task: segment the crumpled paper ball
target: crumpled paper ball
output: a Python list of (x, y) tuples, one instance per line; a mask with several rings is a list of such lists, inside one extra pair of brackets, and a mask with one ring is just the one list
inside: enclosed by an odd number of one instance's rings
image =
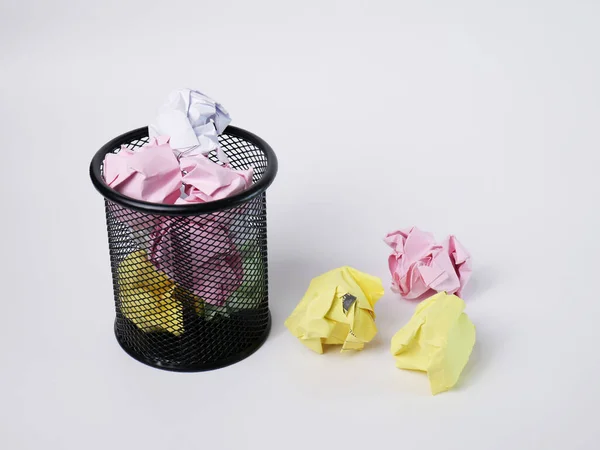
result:
[(374, 306), (385, 291), (379, 278), (366, 274), (348, 266), (344, 266), (321, 275), (312, 280), (303, 298), (285, 322), (286, 327), (308, 348), (320, 354), (323, 354), (323, 345), (342, 345), (342, 351), (351, 350), (362, 350), (365, 343), (370, 342), (377, 333), (375, 322)]
[(408, 323), (393, 336), (391, 343), (391, 352), (395, 358), (397, 367), (403, 369), (422, 371), (426, 372), (429, 380), (432, 395), (448, 390), (456, 384), (462, 371), (467, 363), (475, 343), (476, 334), (474, 325), (463, 311), (465, 307), (464, 301), (455, 295), (450, 295), (444, 292), (440, 292), (419, 304), (413, 316)]
[(229, 197), (241, 192), (250, 187), (252, 183), (252, 179), (253, 169), (243, 170), (235, 170), (227, 166), (217, 164), (202, 155), (198, 155), (193, 157), (184, 157), (180, 159), (181, 168), (184, 172), (183, 180), (186, 197), (177, 200), (177, 204), (200, 203), (204, 203)]
[(242, 262), (243, 280), (240, 286), (229, 296), (225, 302), (219, 306), (212, 304), (206, 303), (204, 309), (204, 317), (209, 320), (217, 316), (229, 317), (237, 312), (244, 311), (266, 307), (265, 302), (265, 293), (268, 288), (266, 278), (264, 275), (264, 256), (259, 248), (251, 248), (247, 245), (239, 248), (239, 252), (242, 257)]
[(170, 146), (168, 137), (161, 136), (157, 138), (152, 138), (149, 143), (134, 151), (124, 147), (117, 153), (108, 153), (105, 157), (103, 167), (103, 175), (107, 185), (122, 194), (135, 199), (155, 203), (173, 204), (179, 198), (182, 184), (182, 175), (179, 163)]
[[(145, 332), (168, 332), (179, 337), (184, 331), (183, 314), (183, 304), (177, 297), (176, 290), (180, 288), (165, 274), (156, 270), (149, 260), (145, 251), (137, 251), (129, 254), (119, 265), (117, 270), (119, 287), (120, 309), (124, 316), (132, 322), (140, 329)], [(186, 299), (192, 298), (194, 308), (197, 314), (202, 313), (202, 300), (186, 295)]]
[(148, 127), (150, 137), (165, 135), (171, 138), (171, 146), (178, 156), (184, 155), (189, 156), (203, 154), (205, 155), (214, 150), (218, 151), (219, 159), (226, 163), (226, 158), (220, 148), (218, 137), (231, 122), (231, 118), (223, 106), (201, 92), (189, 89), (180, 89), (171, 93), (166, 102), (160, 109), (154, 123)]
[(442, 244), (438, 244), (431, 233), (421, 231), (416, 226), (407, 230), (400, 230), (388, 234), (384, 240), (393, 250), (388, 260), (390, 270), (392, 277), (392, 290), (399, 293), (404, 297), (410, 299), (418, 298), (424, 294), (443, 291), (460, 296), (471, 275), (471, 256), (454, 236), (449, 236)]
[(243, 275), (241, 256), (232, 241), (229, 226), (221, 221), (222, 217), (218, 213), (214, 215), (167, 218), (156, 228), (150, 253), (150, 260), (158, 269), (163, 271), (180, 285), (209, 304), (219, 306), (223, 305), (227, 299), (242, 283)]

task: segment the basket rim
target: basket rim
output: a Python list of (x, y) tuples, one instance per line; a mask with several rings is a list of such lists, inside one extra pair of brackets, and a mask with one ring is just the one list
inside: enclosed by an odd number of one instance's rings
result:
[(138, 128), (124, 133), (116, 137), (105, 144), (96, 152), (91, 162), (89, 171), (91, 180), (95, 188), (104, 198), (127, 208), (145, 213), (175, 216), (184, 216), (217, 212), (233, 208), (243, 204), (264, 192), (273, 182), (278, 170), (278, 162), (275, 154), (271, 147), (261, 138), (250, 132), (241, 128), (229, 125), (222, 133), (249, 141), (263, 152), (267, 160), (267, 167), (261, 178), (248, 189), (233, 196), (205, 203), (196, 203), (188, 205), (181, 205), (159, 204), (138, 200), (124, 195), (109, 187), (104, 180), (100, 168), (106, 154), (110, 153), (124, 142), (148, 137), (148, 126)]

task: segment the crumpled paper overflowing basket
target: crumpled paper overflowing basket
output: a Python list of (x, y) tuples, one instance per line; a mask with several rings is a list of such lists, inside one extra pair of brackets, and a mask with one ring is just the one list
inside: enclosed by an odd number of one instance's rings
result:
[[(234, 363), (248, 356), (262, 345), (271, 329), (268, 302), (266, 191), (277, 174), (277, 159), (269, 145), (254, 134), (230, 125), (219, 137), (221, 147), (226, 153), (232, 169), (254, 168), (251, 187), (233, 196), (205, 203), (183, 204), (156, 204), (134, 199), (111, 189), (103, 179), (103, 164), (106, 154), (119, 152), (123, 146), (134, 151), (148, 142), (148, 127), (140, 128), (121, 135), (104, 145), (95, 155), (90, 166), (90, 176), (95, 187), (104, 197), (116, 311), (115, 334), (121, 347), (133, 357), (151, 366), (178, 371), (199, 371), (213, 369)], [(217, 162), (219, 155), (213, 152), (207, 156)]]

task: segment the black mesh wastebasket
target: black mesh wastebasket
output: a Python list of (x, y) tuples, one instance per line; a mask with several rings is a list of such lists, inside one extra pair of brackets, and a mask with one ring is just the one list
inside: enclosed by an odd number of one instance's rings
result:
[[(211, 202), (186, 205), (159, 205), (133, 199), (120, 194), (107, 186), (102, 175), (104, 157), (107, 153), (120, 151), (122, 146), (134, 150), (148, 142), (148, 131), (145, 127), (123, 134), (103, 146), (95, 155), (90, 166), (90, 173), (93, 184), (104, 197), (116, 311), (115, 334), (120, 346), (134, 358), (151, 366), (174, 371), (200, 371), (214, 369), (234, 363), (250, 355), (264, 343), (269, 332), (266, 202), (266, 189), (273, 181), (277, 171), (277, 160), (270, 146), (256, 135), (230, 125), (220, 137), (220, 142), (234, 169), (253, 168), (253, 184), (249, 189), (231, 197)], [(210, 158), (216, 161), (216, 155), (210, 154)]]

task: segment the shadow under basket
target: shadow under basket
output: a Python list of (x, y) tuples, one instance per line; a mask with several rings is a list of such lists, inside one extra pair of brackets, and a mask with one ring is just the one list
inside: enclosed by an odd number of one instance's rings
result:
[[(265, 342), (270, 330), (271, 322), (268, 304), (268, 284), (266, 190), (273, 181), (277, 172), (277, 158), (268, 144), (250, 132), (230, 125), (219, 139), (233, 169), (253, 169), (253, 183), (250, 188), (234, 196), (212, 202), (183, 205), (154, 204), (127, 197), (108, 187), (103, 178), (103, 161), (107, 153), (118, 153), (123, 147), (135, 151), (148, 142), (148, 131), (146, 127), (125, 133), (106, 144), (95, 154), (90, 167), (90, 175), (95, 188), (104, 196), (116, 312), (115, 335), (122, 348), (135, 359), (154, 367), (174, 371), (193, 372), (215, 369), (235, 363), (249, 356)], [(213, 151), (208, 157), (218, 163)]]

